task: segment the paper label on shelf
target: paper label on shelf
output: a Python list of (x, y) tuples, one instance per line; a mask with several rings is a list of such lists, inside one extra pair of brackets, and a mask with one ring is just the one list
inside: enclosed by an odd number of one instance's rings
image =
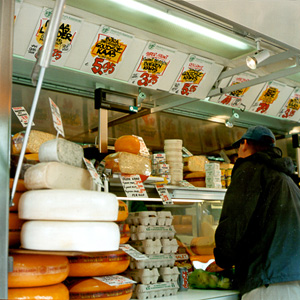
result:
[[(12, 109), (20, 122), (23, 127), (27, 127), (29, 119), (29, 115), (24, 107), (23, 106), (21, 107), (12, 107)], [(32, 126), (35, 126), (34, 122), (32, 122)]]
[(300, 105), (300, 88), (295, 88), (291, 95), (285, 103), (277, 115), (277, 116), (282, 118), (295, 120), (298, 121), (300, 117), (299, 115), (300, 109), (299, 111)]
[(83, 157), (83, 160), (93, 180), (95, 184), (100, 185), (102, 187), (104, 187), (103, 183), (93, 164), (87, 159)]
[(153, 42), (148, 42), (128, 82), (141, 87), (142, 86), (150, 88), (156, 88), (160, 80), (164, 74), (167, 68), (171, 61), (175, 56), (176, 50)]
[(94, 277), (92, 278), (100, 281), (108, 285), (112, 286), (116, 286), (128, 284), (133, 284), (137, 282), (126, 277), (119, 275), (111, 275), (109, 276)]
[(171, 197), (167, 189), (164, 184), (158, 184), (160, 183), (156, 184), (156, 189), (164, 205), (167, 204), (173, 204), (172, 198)]
[(145, 260), (149, 258), (146, 255), (141, 253), (130, 245), (128, 244), (120, 244), (119, 248), (125, 252), (130, 256), (136, 260)]
[[(83, 22), (83, 20), (77, 17), (64, 13), (62, 17), (52, 55), (51, 64), (58, 66), (64, 66), (76, 38)], [(48, 26), (51, 15), (53, 10), (50, 8), (44, 7), (42, 11), (41, 15), (35, 29), (29, 45), (26, 52), (24, 57), (28, 59), (35, 60), (37, 59), (38, 52), (42, 49), (44, 43), (45, 33)]]
[(148, 198), (148, 196), (142, 181), (139, 175), (122, 175), (120, 176), (121, 182), (127, 197), (133, 198), (137, 197), (138, 198)]
[(49, 96), (49, 101), (52, 114), (53, 124), (55, 128), (58, 133), (59, 134), (61, 134), (65, 138), (63, 125), (62, 121), (59, 107), (55, 104), (51, 98)]
[(180, 180), (178, 183), (179, 186), (193, 189), (197, 189), (197, 187), (196, 187), (186, 180)]
[(171, 93), (179, 94), (185, 96), (194, 97), (194, 95), (203, 81), (206, 75), (210, 71), (212, 64), (213, 66), (213, 61), (209, 60), (193, 54), (190, 54), (184, 64), (176, 80), (169, 91)]
[(249, 111), (263, 114), (267, 114), (267, 113), (271, 106), (277, 105), (276, 103), (276, 99), (277, 99), (281, 91), (285, 89), (286, 85), (282, 83), (274, 81), (270, 81), (265, 84), (265, 86), (254, 102), (251, 106), (249, 110)]
[(186, 154), (188, 155), (188, 157), (194, 156), (193, 155), (187, 148), (183, 147), (182, 146), (182, 151)]
[(93, 41), (89, 51), (82, 65), (81, 70), (90, 73), (103, 77), (114, 78), (116, 71), (120, 65), (129, 46), (133, 42), (134, 36), (125, 32), (115, 29), (105, 25), (101, 25), (99, 30), (96, 36)]
[[(243, 98), (250, 88), (251, 87), (247, 87), (245, 88), (240, 89), (230, 92), (231, 93), (226, 93), (220, 96), (219, 100), (218, 98), (218, 103), (225, 105), (228, 105), (234, 107), (240, 107), (242, 104)], [(254, 79), (258, 77), (258, 75), (249, 73), (244, 73), (237, 75), (233, 76), (228, 86), (232, 86), (238, 84)]]

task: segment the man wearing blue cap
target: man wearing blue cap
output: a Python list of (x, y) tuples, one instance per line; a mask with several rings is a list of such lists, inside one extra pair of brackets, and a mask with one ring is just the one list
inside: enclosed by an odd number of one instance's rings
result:
[(283, 158), (280, 149), (275, 147), (275, 137), (271, 130), (263, 126), (255, 126), (249, 128), (242, 138), (232, 145), (238, 149), (238, 158), (233, 169), (231, 183), (226, 193), (219, 223), (215, 236), (216, 246), (214, 252), (217, 265), (225, 269), (235, 266), (237, 284), (243, 300), (274, 300), (278, 299), (291, 300), (300, 299), (300, 190), (291, 177), (295, 173), (293, 161), (287, 157)]

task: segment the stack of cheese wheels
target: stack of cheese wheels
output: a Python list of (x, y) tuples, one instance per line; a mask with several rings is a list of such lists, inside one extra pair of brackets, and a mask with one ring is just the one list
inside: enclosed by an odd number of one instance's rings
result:
[(76, 299), (80, 300), (85, 299), (92, 299), (99, 300), (104, 298), (108, 300), (127, 300), (131, 299), (132, 294), (133, 290), (133, 285), (134, 284), (130, 283), (114, 286), (109, 285), (101, 281), (96, 278), (87, 278), (83, 279), (79, 279), (67, 280), (66, 284), (69, 290), (70, 300), (74, 300)]
[(62, 283), (67, 277), (69, 273), (69, 263), (66, 256), (50, 255), (20, 254), (12, 254), (13, 260), (13, 271), (8, 273), (8, 299), (34, 299), (65, 300), (69, 300), (69, 292), (66, 286)]
[[(20, 179), (19, 179), (17, 184), (16, 189), (15, 195), (13, 200), (13, 204), (9, 209), (9, 247), (18, 248), (20, 245), (20, 234), (22, 225), (24, 221), (19, 219), (18, 214), (18, 207), (19, 201), (21, 196), (26, 190), (24, 183), (24, 180)], [(14, 179), (12, 177), (10, 180), (10, 189), (12, 188)]]
[(183, 180), (183, 172), (182, 151), (182, 140), (176, 139), (166, 139), (168, 140), (164, 140), (164, 151), (166, 155), (166, 160), (169, 165), (171, 178), (171, 184), (176, 185), (177, 185), (179, 181)]

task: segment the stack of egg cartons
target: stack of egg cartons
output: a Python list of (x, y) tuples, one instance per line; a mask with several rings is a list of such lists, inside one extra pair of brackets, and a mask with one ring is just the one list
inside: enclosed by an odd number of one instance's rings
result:
[(166, 160), (168, 165), (169, 165), (171, 180), (171, 184), (176, 185), (181, 181), (183, 180), (183, 171), (182, 150), (182, 140), (176, 139), (166, 139), (168, 140), (164, 140), (164, 151), (166, 155)]
[(205, 179), (206, 187), (209, 188), (222, 188), (221, 175), (220, 164), (218, 163), (207, 163), (206, 165), (205, 163), (205, 168), (206, 174)]
[(178, 292), (178, 286), (177, 282), (179, 273), (178, 268), (174, 266), (175, 262), (175, 254), (178, 248), (178, 244), (175, 238), (175, 231), (172, 225), (172, 214), (168, 211), (157, 212), (153, 211), (144, 211), (142, 212), (130, 213), (126, 221), (130, 224), (131, 238), (130, 244), (140, 252), (145, 254), (149, 259), (139, 260), (131, 259), (130, 268), (127, 272), (137, 283), (133, 293), (133, 298), (142, 299), (148, 299), (174, 295)]

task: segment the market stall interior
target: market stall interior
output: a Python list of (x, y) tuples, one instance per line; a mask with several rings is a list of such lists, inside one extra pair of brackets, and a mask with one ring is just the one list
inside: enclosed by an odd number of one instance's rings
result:
[[(12, 153), (11, 178), (17, 175), (22, 181), (27, 173), (25, 188), (16, 187), (16, 194), (22, 205), (10, 206), (9, 219), (19, 216), (19, 223), (9, 224), (10, 254), (16, 263), (18, 255), (35, 255), (42, 251), (53, 251), (49, 254), (67, 256), (70, 265), (80, 263), (77, 256), (90, 256), (100, 251), (119, 251), (119, 245), (127, 242), (148, 257), (148, 262), (131, 259), (127, 274), (139, 283), (134, 290), (130, 281), (124, 280), (126, 297), (142, 299), (164, 296), (164, 299), (238, 299), (238, 295), (228, 278), (219, 277), (209, 286), (208, 277), (193, 285), (201, 289), (201, 294), (194, 290), (184, 295), (178, 292), (177, 277), (182, 291), (186, 288), (183, 266), (191, 273), (194, 261), (205, 263), (213, 258), (214, 232), (218, 222), (226, 189), (229, 185), (236, 151), (231, 145), (252, 125), (266, 125), (275, 132), (278, 147), (298, 165), (300, 105), (299, 49), (292, 44), (217, 14), (211, 10), (201, 8), (199, 1), (155, 0), (101, 0), (67, 0), (59, 24), (59, 28), (43, 78), (31, 129), (36, 135), (35, 142), (42, 140), (44, 146), (25, 155), (22, 172), (18, 175), (18, 148), (25, 128), (22, 119), (26, 110), (30, 115), (39, 82), (37, 78), (41, 57), (45, 52), (47, 27), (50, 31), (53, 8), (64, 1), (42, 0), (15, 0), (13, 36), (11, 107), (15, 109), (11, 116)], [(81, 197), (88, 201), (96, 200), (94, 210), (110, 209), (110, 214), (99, 213), (96, 217), (87, 208), (59, 217), (60, 209), (65, 210), (72, 197), (82, 206)], [(127, 161), (126, 170), (139, 170), (129, 176), (140, 175), (142, 191), (131, 190), (124, 182), (136, 178), (120, 176), (122, 160)], [(128, 136), (127, 146), (141, 136), (137, 144), (145, 149), (124, 150), (124, 157), (114, 147), (122, 136)], [(98, 189), (103, 190), (104, 200), (96, 191), (86, 191), (99, 185), (99, 178), (86, 170), (94, 167), (83, 163), (83, 156), (91, 160), (104, 182)], [(67, 271), (52, 284), (64, 284), (68, 287), (62, 293), (82, 293), (80, 284), (68, 286)], [(53, 109), (57, 108), (62, 122), (65, 141), (56, 139), (53, 147), (51, 140), (62, 134), (55, 125)], [(74, 241), (73, 247), (62, 246), (49, 232), (55, 220), (56, 235)], [(73, 234), (67, 234), (70, 224), (85, 234), (85, 245)], [(109, 252), (119, 261), (128, 268), (130, 258), (124, 254)], [(91, 230), (109, 242), (109, 250), (87, 233)], [(55, 162), (49, 161), (46, 144), (57, 150)], [(50, 208), (40, 207), (38, 215), (34, 214), (40, 198), (47, 199)], [(9, 291), (26, 287), (8, 278)], [(166, 163), (176, 165), (180, 174), (166, 172)], [(60, 201), (50, 217), (49, 213), (54, 198)], [(69, 193), (58, 191), (63, 188), (84, 191)], [(7, 285), (7, 277), (0, 281), (0, 289)], [(84, 276), (117, 275), (111, 274), (89, 273)], [(103, 291), (102, 283), (97, 283), (95, 292)], [(73, 152), (71, 160), (61, 148)], [(148, 280), (142, 269), (151, 270)], [(90, 277), (84, 284), (96, 284)], [(36, 173), (45, 176), (37, 182)], [(155, 156), (144, 158), (145, 151)], [(106, 159), (103, 172), (100, 160)], [(55, 174), (51, 180), (44, 174)], [(50, 234), (45, 240), (44, 229)], [(152, 295), (145, 292), (153, 288)], [(163, 186), (155, 185), (163, 180)]]

